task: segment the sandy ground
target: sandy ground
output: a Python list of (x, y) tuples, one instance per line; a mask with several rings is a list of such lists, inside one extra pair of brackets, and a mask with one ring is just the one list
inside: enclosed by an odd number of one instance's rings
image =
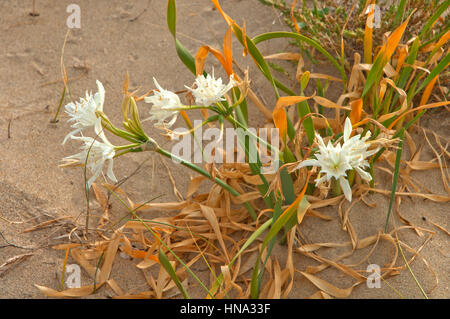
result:
[[(45, 216), (72, 216), (83, 225), (85, 206), (82, 171), (78, 169), (63, 169), (58, 167), (62, 158), (78, 151), (76, 143), (60, 144), (70, 130), (66, 115), (62, 113), (58, 124), (49, 123), (58, 105), (62, 87), (60, 65), (61, 50), (66, 32), (67, 6), (75, 1), (36, 0), (39, 17), (30, 17), (31, 1), (0, 1), (0, 231), (4, 237), (0, 239), (0, 264), (14, 256), (32, 251), (33, 255), (0, 276), (0, 298), (43, 298), (34, 283), (58, 289), (64, 253), (47, 247), (55, 242), (54, 238), (68, 232), (65, 228), (53, 227), (33, 232), (22, 232), (34, 224), (26, 220), (40, 216), (36, 221), (46, 221)], [(191, 73), (183, 66), (176, 55), (173, 41), (166, 25), (166, 1), (78, 0), (81, 10), (81, 29), (72, 31), (67, 42), (64, 55), (69, 78), (76, 78), (70, 84), (71, 93), (75, 100), (84, 95), (86, 89), (96, 92), (95, 79), (101, 80), (106, 90), (105, 110), (114, 122), (120, 123), (121, 88), (126, 71), (130, 72), (132, 88), (141, 87), (143, 91), (153, 88), (152, 77), (156, 77), (162, 86), (176, 90), (193, 81)], [(449, 237), (428, 222), (432, 221), (449, 230), (448, 204), (440, 204), (421, 199), (404, 199), (401, 208), (402, 213), (416, 225), (431, 229), (436, 233), (420, 252), (437, 274), (440, 283), (429, 296), (433, 298), (448, 298), (450, 294), (448, 283), (449, 263)], [(227, 26), (208, 0), (178, 0), (178, 37), (193, 54), (203, 43), (219, 48)], [(128, 180), (122, 187), (136, 201), (143, 201), (158, 195), (163, 195), (158, 201), (176, 201), (164, 167), (158, 159), (153, 174), (151, 158), (143, 165), (138, 174)], [(278, 19), (276, 12), (254, 0), (222, 0), (226, 12), (241, 24), (245, 16), (248, 34), (252, 35), (285, 28)], [(374, 194), (367, 197), (370, 202), (378, 203), (376, 208), (369, 208), (358, 202), (353, 209), (350, 217), (359, 238), (375, 234), (383, 226), (388, 201), (384, 195)], [(382, 284), (380, 289), (358, 286), (350, 295), (354, 298), (398, 298), (392, 287), (408, 298), (422, 298), (408, 271), (403, 271), (399, 275)], [(311, 242), (348, 241), (347, 234), (340, 229), (336, 208), (321, 210), (326, 215), (334, 219), (328, 223), (314, 218), (306, 218), (301, 227), (302, 233)], [(145, 290), (145, 278), (131, 263), (118, 258), (111, 275), (127, 293)], [(274, 99), (264, 80), (249, 60), (240, 58), (241, 49), (235, 41), (235, 56), (238, 61), (251, 66), (252, 84), (268, 105), (274, 105)], [(115, 161), (115, 174), (120, 179), (130, 174), (150, 155), (138, 154)], [(434, 193), (446, 196), (438, 169), (417, 173), (413, 175)], [(433, 288), (436, 279), (419, 257), (411, 266), (426, 291)], [(445, 119), (437, 121), (428, 115), (421, 123), (444, 136), (449, 136), (449, 120), (446, 112), (434, 112)], [(301, 298), (309, 296), (317, 290), (313, 285), (297, 274), (290, 298)], [(349, 279), (333, 269), (328, 269), (319, 275), (342, 289), (353, 284)], [(187, 177), (195, 174), (168, 162), (181, 193), (185, 194), (187, 189)], [(381, 244), (369, 262), (384, 265), (392, 255), (393, 248)], [(418, 248), (426, 240), (411, 231), (402, 231), (401, 236), (411, 247)], [(287, 43), (261, 44), (263, 54), (281, 52)], [(262, 125), (264, 120), (252, 105), (250, 125)], [(295, 256), (296, 269), (315, 264), (303, 257)], [(147, 122), (145, 129), (162, 143), (167, 143)], [(3, 238), (21, 247), (44, 245), (39, 250), (31, 250), (7, 245)], [(380, 171), (378, 177), (381, 184), (389, 185), (391, 177)], [(114, 295), (108, 288), (102, 288), (95, 297)], [(214, 66), (219, 75), (220, 65), (208, 58), (208, 67)], [(277, 247), (274, 253), (283, 260), (283, 247)], [(423, 159), (431, 158), (430, 151), (425, 148)], [(90, 284), (88, 277), (83, 273), (82, 284)], [(86, 76), (80, 65), (87, 65), (90, 69)], [(324, 66), (321, 71), (332, 69)]]

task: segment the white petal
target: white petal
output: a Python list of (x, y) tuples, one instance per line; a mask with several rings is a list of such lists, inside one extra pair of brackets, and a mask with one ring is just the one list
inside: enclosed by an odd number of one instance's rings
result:
[(366, 152), (365, 155), (366, 158), (371, 156), (377, 153), (379, 153), (377, 152), (381, 149), (379, 148), (372, 150)]
[(371, 181), (372, 180), (372, 176), (367, 172), (358, 167), (355, 168), (355, 169), (361, 177), (363, 179), (367, 181)]
[(98, 80), (96, 81), (98, 89), (98, 93), (96, 93), (96, 94), (98, 101), (96, 101), (97, 103), (97, 110), (103, 111), (103, 107), (105, 96), (105, 90), (103, 84), (99, 81)]
[(347, 141), (349, 138), (352, 131), (352, 125), (351, 121), (348, 116), (345, 121), (344, 132), (344, 141)]
[(75, 103), (71, 102), (65, 105), (66, 112), (67, 111), (71, 113), (73, 113), (75, 110)]
[(163, 89), (164, 90), (159, 84), (156, 79), (156, 78), (153, 77), (153, 79), (154, 83), (157, 88), (158, 89), (159, 89), (162, 94)]
[(72, 137), (74, 135), (83, 130), (80, 128), (78, 129), (73, 131), (66, 135), (63, 141), (62, 145), (64, 145), (68, 139)]
[(107, 175), (112, 181), (116, 183), (117, 182), (117, 178), (115, 176), (113, 172), (113, 160), (111, 160), (113, 159), (109, 160), (109, 163), (107, 171)]
[(88, 188), (89, 190), (93, 182), (95, 182), (95, 181), (98, 177), (100, 174), (99, 172), (95, 174), (88, 180), (87, 185), (88, 183)]
[(310, 166), (321, 166), (319, 161), (315, 159), (309, 159), (301, 162), (296, 168), (297, 169), (299, 169), (303, 167)]
[(348, 180), (343, 177), (339, 178), (339, 180), (342, 191), (343, 191), (345, 196), (347, 200), (351, 202), (352, 200), (352, 191), (349, 184)]
[(319, 185), (327, 180), (327, 175), (325, 174), (321, 177), (316, 179), (315, 181), (315, 185), (316, 187), (319, 186)]
[(325, 149), (326, 147), (326, 145), (325, 145), (323, 140), (321, 136), (316, 132), (315, 136), (316, 136), (319, 146), (320, 147)]

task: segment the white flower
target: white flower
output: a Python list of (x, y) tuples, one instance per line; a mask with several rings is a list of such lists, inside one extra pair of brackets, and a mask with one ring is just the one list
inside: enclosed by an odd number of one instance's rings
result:
[[(113, 172), (113, 159), (115, 155), (115, 147), (107, 139), (102, 130), (101, 122), (98, 122), (95, 126), (95, 133), (104, 141), (101, 142), (91, 137), (77, 136), (71, 136), (71, 138), (83, 141), (84, 145), (81, 147), (82, 151), (81, 152), (64, 158), (63, 160), (70, 162), (76, 161), (84, 165), (86, 163), (88, 168), (93, 172), (93, 176), (88, 181), (88, 188), (90, 188), (93, 182), (98, 178), (102, 171), (103, 167), (107, 161), (109, 162), (106, 175), (113, 181), (118, 182)], [(87, 157), (87, 164), (86, 162)]]
[(342, 147), (347, 149), (350, 164), (358, 173), (364, 180), (369, 181), (372, 179), (371, 175), (363, 169), (369, 167), (369, 162), (365, 159), (378, 152), (379, 148), (369, 151), (368, 150), (370, 145), (367, 141), (371, 135), (369, 130), (363, 138), (360, 134), (353, 136), (351, 139), (350, 136), (352, 129), (352, 125), (350, 119), (347, 117), (345, 122), (343, 139), (344, 137), (344, 143)]
[(296, 169), (307, 166), (317, 166), (321, 168), (320, 173), (325, 175), (316, 179), (316, 187), (325, 181), (329, 181), (333, 178), (340, 183), (341, 188), (346, 198), (351, 202), (352, 194), (351, 189), (348, 181), (346, 171), (352, 168), (349, 161), (348, 154), (348, 150), (344, 148), (339, 144), (335, 146), (329, 141), (327, 145), (325, 145), (321, 136), (317, 134), (316, 136), (319, 147), (319, 151), (315, 155), (316, 159), (311, 159), (301, 162)]
[(86, 91), (86, 98), (80, 98), (80, 102), (74, 102), (69, 103), (65, 106), (66, 112), (71, 118), (67, 122), (75, 122), (71, 127), (76, 129), (69, 133), (64, 139), (63, 143), (64, 145), (68, 138), (80, 132), (85, 128), (91, 127), (95, 126), (97, 122), (102, 120), (96, 116), (95, 111), (103, 111), (103, 106), (104, 102), (105, 92), (104, 88), (101, 82), (97, 80), (96, 83), (97, 83), (98, 91), (94, 96)]
[(316, 139), (320, 150), (315, 155), (316, 159), (310, 159), (302, 161), (296, 169), (307, 166), (316, 166), (321, 168), (320, 173), (325, 175), (316, 179), (316, 186), (333, 178), (338, 181), (345, 196), (348, 201), (352, 201), (352, 193), (350, 185), (347, 179), (347, 170), (355, 169), (362, 178), (367, 181), (371, 181), (371, 175), (363, 169), (369, 166), (366, 158), (376, 153), (379, 149), (368, 151), (370, 144), (366, 142), (370, 135), (369, 131), (363, 138), (358, 134), (351, 138), (352, 124), (348, 117), (345, 122), (343, 138), (344, 142), (342, 145), (340, 143), (333, 145), (330, 140), (326, 146), (320, 135), (316, 133)]
[[(171, 127), (175, 122), (180, 109), (184, 107), (181, 102), (177, 94), (173, 92), (163, 89), (158, 83), (154, 77), (153, 79), (155, 84), (159, 91), (154, 91), (154, 95), (149, 97), (145, 97), (145, 102), (154, 104), (153, 105), (150, 112), (150, 118), (148, 119), (157, 121), (157, 125), (165, 127)], [(171, 117), (170, 121), (166, 121), (166, 119)]]
[(198, 75), (195, 81), (196, 86), (195, 90), (186, 86), (185, 87), (191, 91), (195, 99), (196, 105), (208, 106), (212, 105), (220, 101), (226, 101), (223, 97), (235, 84), (232, 74), (230, 77), (230, 81), (227, 85), (223, 84), (221, 78), (214, 79), (214, 69), (212, 76), (208, 74), (206, 79), (202, 74)]

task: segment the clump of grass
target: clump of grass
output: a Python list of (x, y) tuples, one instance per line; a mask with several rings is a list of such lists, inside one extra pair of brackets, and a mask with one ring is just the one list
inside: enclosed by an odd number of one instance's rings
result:
[[(373, 30), (373, 37), (376, 44), (382, 42), (383, 35), (399, 26), (403, 18), (409, 16), (414, 9), (416, 12), (405, 35), (408, 39), (419, 33), (423, 21), (427, 21), (438, 8), (440, 1), (432, 0), (373, 1), (369, 0), (347, 1), (337, 1), (333, 0), (319, 1), (314, 0), (309, 2), (303, 0), (293, 1), (287, 5), (285, 0), (258, 0), (262, 3), (280, 12), (283, 22), (290, 27), (293, 32), (298, 31), (309, 38), (321, 43), (324, 47), (331, 48), (330, 52), (337, 57), (341, 55), (341, 36), (344, 43), (345, 55), (351, 59), (354, 52), (362, 53), (366, 22), (370, 11), (370, 5), (375, 2), (380, 11), (379, 25)], [(307, 57), (315, 62), (317, 58), (310, 52), (313, 48), (299, 41), (292, 42), (300, 47)], [(438, 23), (443, 31), (448, 23), (448, 16), (444, 16)], [(347, 26), (343, 31), (343, 25)]]

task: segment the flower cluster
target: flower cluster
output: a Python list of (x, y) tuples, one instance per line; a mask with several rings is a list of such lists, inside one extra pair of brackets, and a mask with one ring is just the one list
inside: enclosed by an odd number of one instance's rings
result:
[[(171, 127), (175, 122), (179, 112), (187, 107), (182, 104), (177, 94), (168, 90), (162, 88), (154, 78), (153, 80), (158, 90), (155, 90), (153, 95), (149, 97), (145, 97), (145, 102), (153, 104), (150, 113), (150, 120), (156, 121), (156, 126), (167, 128)], [(223, 97), (232, 87), (236, 85), (232, 75), (230, 76), (230, 80), (227, 85), (223, 84), (221, 78), (214, 79), (214, 70), (212, 76), (208, 74), (206, 77), (202, 75), (197, 75), (195, 82), (196, 87), (195, 89), (185, 86), (190, 91), (191, 91), (197, 105), (206, 107), (225, 100)]]
[[(67, 134), (63, 141), (64, 145), (68, 139), (81, 140), (84, 144), (79, 153), (63, 158), (66, 163), (62, 166), (77, 165), (84, 165), (92, 171), (93, 175), (87, 182), (89, 188), (102, 172), (104, 165), (109, 162), (106, 175), (111, 181), (117, 182), (113, 172), (113, 160), (118, 150), (126, 150), (135, 147), (146, 148), (149, 140), (153, 140), (146, 136), (141, 127), (139, 121), (130, 123), (126, 115), (127, 128), (128, 132), (117, 130), (107, 118), (103, 111), (103, 106), (105, 98), (105, 90), (101, 82), (97, 80), (98, 92), (94, 94), (87, 92), (85, 98), (80, 98), (80, 102), (72, 102), (65, 105), (66, 112), (70, 117), (68, 122), (74, 122), (71, 126), (74, 130)], [(189, 108), (181, 103), (180, 99), (176, 93), (162, 88), (157, 81), (153, 78), (156, 89), (152, 96), (143, 98), (145, 102), (153, 104), (150, 113), (150, 120), (156, 121), (155, 125), (164, 128), (171, 127), (175, 122), (180, 111)], [(196, 89), (189, 88), (195, 98), (195, 102), (200, 106), (206, 107), (224, 100), (223, 97), (235, 84), (231, 75), (229, 84), (224, 85), (221, 78), (216, 79), (212, 76), (199, 75), (195, 81)], [(124, 138), (134, 142), (134, 144), (123, 146), (114, 146), (107, 139), (103, 131), (103, 125), (112, 132), (119, 135), (124, 134)], [(95, 130), (96, 138), (83, 136), (83, 130), (91, 127)], [(127, 102), (133, 101), (135, 107), (134, 99), (129, 94)], [(132, 118), (139, 117), (136, 110)], [(107, 121), (102, 124), (102, 120)]]
[[(115, 155), (115, 146), (108, 141), (103, 131), (101, 122), (101, 118), (97, 116), (96, 112), (102, 112), (105, 96), (105, 90), (101, 82), (97, 80), (98, 92), (94, 94), (86, 92), (86, 98), (80, 98), (80, 102), (69, 103), (65, 106), (66, 112), (70, 117), (68, 122), (75, 122), (71, 127), (76, 129), (64, 137), (63, 145), (69, 139), (79, 140), (85, 143), (81, 148), (82, 152), (63, 158), (67, 165), (76, 164), (85, 164), (93, 172), (93, 176), (87, 182), (89, 188), (102, 172), (103, 167), (107, 160), (109, 163), (107, 171), (107, 175), (112, 181), (116, 182), (117, 180), (113, 172), (113, 159)], [(83, 136), (82, 131), (93, 126), (97, 137), (95, 138)], [(76, 136), (79, 132), (82, 136)], [(103, 142), (99, 141), (99, 137)]]
[(369, 181), (372, 179), (371, 175), (363, 169), (369, 166), (367, 158), (378, 152), (378, 149), (368, 150), (370, 145), (367, 141), (371, 136), (369, 131), (363, 138), (360, 134), (350, 137), (352, 130), (352, 125), (350, 119), (346, 118), (343, 135), (344, 144), (333, 145), (330, 140), (326, 146), (320, 134), (316, 134), (316, 138), (319, 149), (315, 155), (316, 159), (310, 159), (302, 161), (297, 167), (297, 169), (307, 166), (315, 166), (320, 167), (320, 175), (324, 175), (315, 180), (317, 186), (326, 181), (330, 181), (333, 178), (338, 181), (345, 196), (348, 201), (352, 201), (352, 193), (350, 185), (347, 179), (347, 171), (354, 169), (364, 180)]

